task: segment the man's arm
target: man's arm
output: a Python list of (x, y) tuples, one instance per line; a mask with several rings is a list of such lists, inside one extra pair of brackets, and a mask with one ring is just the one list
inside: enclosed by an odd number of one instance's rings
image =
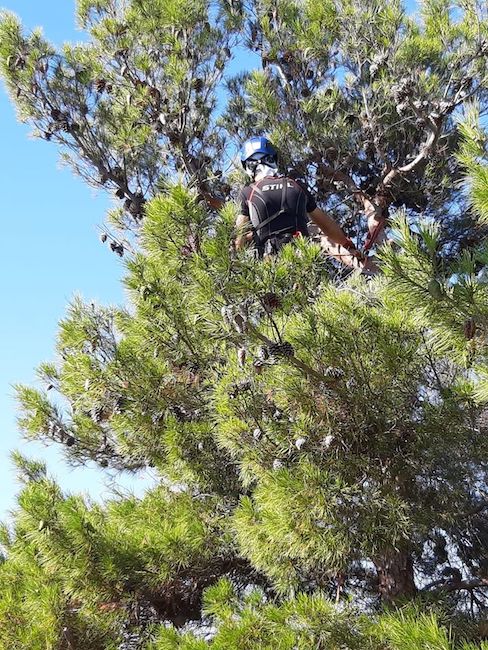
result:
[(319, 208), (317, 206), (313, 211), (309, 213), (309, 216), (314, 223), (318, 226), (331, 243), (342, 246), (346, 248), (353, 248), (353, 245), (351, 241), (345, 234), (340, 226), (326, 213)]
[(345, 234), (342, 229), (327, 213), (317, 207), (308, 214), (310, 218), (320, 229), (324, 235), (323, 240), (324, 247), (329, 254), (344, 264), (350, 267), (368, 271), (374, 273), (378, 270), (374, 263), (366, 258), (356, 248), (353, 243)]

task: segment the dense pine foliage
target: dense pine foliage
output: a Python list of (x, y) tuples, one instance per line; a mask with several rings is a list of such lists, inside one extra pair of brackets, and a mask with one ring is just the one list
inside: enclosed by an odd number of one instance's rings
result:
[[(63, 446), (68, 462), (136, 472), (151, 466), (161, 481), (141, 499), (118, 496), (100, 506), (61, 491), (43, 464), (14, 454), (23, 485), (14, 519), (2, 528), (3, 561), (0, 567), (0, 648), (118, 650), (300, 648), (395, 650), (479, 650), (487, 647), (488, 533), (488, 283), (488, 185), (486, 137), (482, 126), (487, 106), (488, 14), (482, 1), (425, 0), (414, 18), (398, 2), (339, 0), (265, 0), (261, 2), (164, 0), (78, 0), (78, 18), (91, 40), (56, 51), (37, 33), (25, 35), (17, 18), (5, 12), (0, 23), (0, 66), (21, 118), (33, 124), (36, 135), (57, 144), (64, 159), (91, 184), (112, 190), (119, 205), (110, 213), (101, 239), (125, 261), (128, 306), (107, 308), (75, 298), (59, 326), (56, 359), (37, 370), (45, 389), (18, 386), (20, 428), (27, 437)], [(262, 260), (234, 247), (237, 190), (244, 177), (233, 161), (240, 138), (266, 132), (279, 147), (283, 167), (306, 180), (320, 201), (360, 245), (374, 228), (387, 225), (388, 243), (378, 250), (382, 272), (371, 281), (345, 272), (325, 256), (318, 241), (296, 240), (275, 258)], [(227, 68), (237, 56), (243, 69), (234, 77)], [(211, 197), (227, 201), (219, 211)]]

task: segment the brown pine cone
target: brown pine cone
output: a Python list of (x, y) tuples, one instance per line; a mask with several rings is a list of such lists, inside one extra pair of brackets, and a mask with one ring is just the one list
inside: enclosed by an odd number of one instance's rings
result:
[(192, 81), (192, 85), (196, 92), (201, 92), (204, 88), (204, 80), (200, 78), (196, 78)]
[(475, 319), (471, 317), (466, 320), (463, 327), (464, 333), (466, 339), (469, 340), (473, 339), (476, 333), (476, 324)]
[(294, 354), (294, 349), (292, 345), (288, 342), (278, 343), (271, 344), (268, 348), (270, 355), (279, 358), (291, 358)]
[(280, 297), (275, 293), (269, 292), (264, 294), (262, 300), (263, 305), (266, 310), (270, 312), (281, 307), (282, 303)]
[(103, 92), (106, 87), (107, 83), (105, 79), (97, 79), (94, 84), (96, 91), (100, 93)]

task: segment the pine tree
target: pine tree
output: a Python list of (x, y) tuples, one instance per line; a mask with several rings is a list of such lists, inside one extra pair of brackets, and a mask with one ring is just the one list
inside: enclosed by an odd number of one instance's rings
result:
[[(0, 612), (0, 648), (278, 648), (483, 649), (488, 572), (487, 466), (488, 328), (487, 245), (483, 229), (488, 220), (486, 138), (479, 119), (485, 113), (488, 25), (485, 5), (424, 1), (421, 23), (408, 16), (398, 2), (223, 2), (216, 7), (202, 2), (78, 1), (78, 17), (92, 41), (57, 52), (37, 33), (26, 36), (14, 16), (5, 14), (0, 25), (0, 63), (21, 118), (33, 123), (41, 136), (58, 144), (63, 155), (89, 183), (110, 188), (124, 204), (109, 215), (111, 232), (104, 236), (114, 252), (125, 256), (129, 308), (106, 308), (75, 297), (59, 327), (56, 361), (38, 368), (45, 391), (19, 385), (19, 424), (26, 437), (64, 446), (67, 461), (135, 472), (150, 465), (159, 474), (160, 484), (140, 499), (117, 497), (101, 506), (62, 492), (41, 464), (14, 456), (24, 485), (11, 529), (4, 527)], [(353, 235), (382, 229), (389, 210), (392, 245), (380, 249), (383, 274), (371, 282), (339, 275), (316, 242), (299, 240), (272, 259), (257, 261), (250, 252), (233, 250), (236, 205), (230, 201), (218, 212), (209, 197), (232, 198), (239, 173), (221, 163), (241, 138), (266, 131), (279, 146), (283, 164), (307, 180), (321, 202)], [(259, 55), (264, 69), (226, 77), (226, 67), (237, 44)]]

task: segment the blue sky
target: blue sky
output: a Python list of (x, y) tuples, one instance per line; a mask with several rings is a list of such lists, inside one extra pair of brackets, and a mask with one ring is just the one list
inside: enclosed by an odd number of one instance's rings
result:
[[(105, 483), (110, 480), (109, 475), (92, 468), (70, 469), (63, 463), (58, 449), (22, 441), (15, 422), (16, 414), (12, 385), (18, 382), (36, 384), (35, 369), (40, 362), (53, 359), (57, 325), (74, 293), (79, 293), (88, 300), (119, 304), (124, 301), (123, 289), (120, 282), (123, 270), (118, 258), (99, 242), (97, 230), (111, 201), (107, 194), (96, 194), (67, 168), (60, 168), (56, 145), (27, 137), (30, 129), (16, 121), (14, 109), (2, 86), (0, 90), (0, 176), (4, 190), (1, 203), (2, 243), (0, 251), (0, 405), (0, 519), (4, 519), (13, 504), (17, 486), (9, 457), (10, 451), (15, 448), (32, 457), (47, 459), (49, 468), (67, 491), (89, 491), (96, 496), (106, 493)], [(41, 25), (47, 38), (54, 43), (81, 40), (81, 33), (76, 31), (74, 1), (0, 0), (3, 7), (17, 13), (28, 29)], [(147, 483), (138, 479), (122, 481), (136, 489)]]

